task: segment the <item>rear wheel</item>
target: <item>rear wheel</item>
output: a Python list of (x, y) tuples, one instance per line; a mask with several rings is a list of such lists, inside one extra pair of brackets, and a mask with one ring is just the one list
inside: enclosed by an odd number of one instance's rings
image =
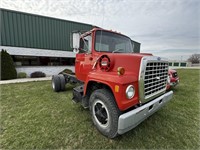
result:
[(64, 75), (60, 74), (59, 73), (60, 85), (60, 90), (63, 91), (65, 90), (65, 79)]
[(60, 77), (57, 75), (53, 75), (52, 78), (52, 87), (55, 92), (59, 92), (61, 89), (61, 84)]
[(119, 134), (117, 133), (118, 127), (118, 117), (119, 119), (120, 112), (117, 106), (116, 105), (114, 97), (110, 91), (105, 89), (98, 89), (93, 92), (90, 97), (90, 114), (91, 112), (93, 122), (97, 129), (104, 135), (110, 138), (113, 138), (117, 136)]

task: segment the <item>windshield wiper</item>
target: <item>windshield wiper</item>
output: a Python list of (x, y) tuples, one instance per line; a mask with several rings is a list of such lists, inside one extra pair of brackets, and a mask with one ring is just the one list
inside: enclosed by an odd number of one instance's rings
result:
[(113, 51), (111, 52), (113, 53), (123, 50), (124, 53), (124, 49), (116, 49)]

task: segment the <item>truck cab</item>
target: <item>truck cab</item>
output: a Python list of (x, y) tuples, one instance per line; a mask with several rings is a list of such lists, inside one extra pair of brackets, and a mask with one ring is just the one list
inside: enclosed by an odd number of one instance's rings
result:
[(110, 138), (115, 138), (118, 134), (122, 134), (135, 127), (148, 117), (165, 105), (172, 97), (173, 93), (172, 91), (166, 92), (166, 88), (168, 75), (168, 61), (164, 58), (152, 56), (152, 54), (134, 53), (131, 41), (131, 39), (123, 34), (99, 28), (95, 28), (83, 34), (77, 33), (73, 33), (73, 44), (74, 52), (76, 52), (75, 69), (75, 76), (64, 74), (59, 77), (55, 76), (52, 79), (52, 86), (55, 90), (56, 85), (55, 81), (57, 81), (65, 79), (65, 83), (68, 83), (71, 79), (80, 83), (78, 86), (73, 89), (73, 100), (76, 102), (80, 102), (85, 108), (89, 108), (93, 122), (97, 129), (104, 135)]
[(81, 35), (79, 49), (78, 47), (80, 54), (79, 52), (76, 56), (75, 67), (75, 71), (76, 75), (80, 80), (85, 81), (90, 71), (94, 70), (93, 66), (96, 62), (100, 55), (101, 56), (104, 52), (104, 54), (121, 53), (132, 53), (133, 51), (131, 41), (129, 38), (117, 33), (95, 28), (91, 31)]

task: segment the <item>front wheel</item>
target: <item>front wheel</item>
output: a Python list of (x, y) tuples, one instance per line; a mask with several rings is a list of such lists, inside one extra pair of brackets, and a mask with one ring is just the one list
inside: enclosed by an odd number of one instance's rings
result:
[(109, 90), (103, 89), (98, 89), (93, 92), (90, 97), (90, 114), (91, 112), (93, 122), (97, 129), (104, 135), (110, 138), (113, 138), (117, 136), (119, 134), (117, 133), (118, 127), (118, 120), (120, 113), (120, 112), (117, 106), (116, 107), (115, 99), (113, 95)]

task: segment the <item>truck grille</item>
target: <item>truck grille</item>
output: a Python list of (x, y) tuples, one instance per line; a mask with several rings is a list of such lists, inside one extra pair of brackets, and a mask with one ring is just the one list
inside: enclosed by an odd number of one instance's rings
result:
[(154, 95), (160, 92), (161, 91), (165, 90), (166, 86), (167, 79), (168, 73), (168, 62), (148, 62), (146, 66), (146, 68), (144, 76), (144, 95), (145, 99)]

